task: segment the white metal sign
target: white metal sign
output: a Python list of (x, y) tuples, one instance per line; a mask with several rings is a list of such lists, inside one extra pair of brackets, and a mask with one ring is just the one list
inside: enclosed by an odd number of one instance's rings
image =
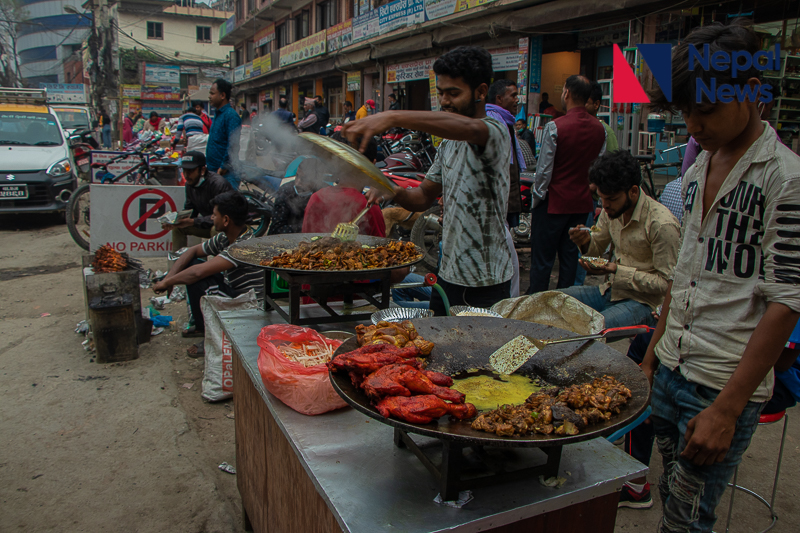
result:
[(183, 209), (185, 198), (185, 187), (157, 187), (135, 186), (120, 187), (112, 185), (91, 184), (91, 218), (92, 222), (91, 245), (93, 251), (106, 243), (119, 252), (125, 252), (134, 257), (142, 257), (165, 256), (172, 248), (171, 231), (163, 229), (157, 218), (170, 211), (174, 212)]

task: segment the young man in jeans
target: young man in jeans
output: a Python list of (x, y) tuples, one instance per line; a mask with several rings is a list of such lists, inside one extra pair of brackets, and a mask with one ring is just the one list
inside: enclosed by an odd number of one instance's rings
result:
[[(755, 430), (761, 410), (773, 391), (773, 368), (800, 315), (800, 224), (800, 158), (781, 143), (773, 129), (759, 118), (760, 71), (754, 68), (732, 73), (729, 65), (725, 70), (689, 68), (689, 45), (695, 46), (702, 54), (704, 45), (710, 45), (705, 54), (759, 52), (760, 41), (751, 28), (736, 21), (729, 26), (715, 24), (694, 30), (672, 53), (672, 103), (657, 89), (651, 97), (656, 108), (681, 110), (690, 133), (704, 149), (683, 180), (685, 207), (681, 250), (656, 331), (641, 366), (652, 383), (652, 421), (665, 468), (659, 484), (663, 507), (660, 532), (711, 531), (716, 520), (715, 509)], [(705, 96), (697, 103), (697, 79), (707, 86), (734, 86), (739, 94), (757, 95), (713, 104)]]

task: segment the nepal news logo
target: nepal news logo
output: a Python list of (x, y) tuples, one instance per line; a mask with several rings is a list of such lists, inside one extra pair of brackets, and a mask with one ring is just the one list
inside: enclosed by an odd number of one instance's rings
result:
[[(758, 51), (754, 54), (744, 51), (724, 52), (720, 50), (711, 54), (707, 43), (700, 50), (690, 43), (688, 47), (689, 59), (689, 71), (700, 69), (706, 71), (714, 70), (723, 71), (731, 68), (731, 78), (753, 67), (760, 71), (771, 70), (780, 71), (780, 47), (776, 43), (775, 52)], [(700, 78), (696, 78), (695, 95), (695, 103), (701, 103), (704, 97), (712, 103), (720, 102), (727, 103), (736, 100), (741, 102), (747, 100), (768, 103), (773, 100), (773, 86), (763, 83), (759, 86), (720, 84), (712, 77), (709, 83)], [(651, 103), (618, 45), (613, 45), (613, 103)], [(637, 44), (637, 48), (649, 68), (667, 100), (672, 102), (672, 46), (668, 44)]]

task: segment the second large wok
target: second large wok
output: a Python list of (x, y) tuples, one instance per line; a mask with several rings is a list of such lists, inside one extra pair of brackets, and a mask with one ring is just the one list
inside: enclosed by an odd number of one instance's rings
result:
[[(363, 276), (410, 266), (422, 260), (422, 251), (417, 248), (419, 255), (418, 259), (390, 267), (378, 269), (346, 270), (304, 270), (260, 265), (262, 260), (270, 260), (275, 256), (294, 250), (302, 241), (310, 242), (314, 237), (329, 237), (330, 233), (300, 233), (298, 234), (285, 234), (259, 237), (232, 244), (227, 250), (234, 259), (255, 267), (301, 275), (312, 274), (351, 273), (356, 277), (352, 279), (360, 279), (357, 275)], [(374, 246), (387, 245), (393, 239), (363, 235), (358, 235), (357, 242), (363, 245)]]
[[(543, 349), (521, 367), (517, 372), (529, 376), (538, 376), (550, 384), (564, 386), (585, 382), (603, 375), (613, 376), (632, 390), (632, 397), (619, 414), (612, 417), (610, 421), (588, 427), (576, 436), (539, 435), (520, 437), (504, 437), (472, 429), (469, 421), (458, 421), (445, 416), (429, 424), (414, 424), (381, 416), (363, 392), (354, 387), (346, 373), (330, 373), (334, 388), (348, 404), (365, 414), (382, 422), (411, 433), (468, 444), (511, 447), (536, 447), (557, 446), (608, 435), (635, 420), (646, 408), (649, 402), (650, 389), (648, 380), (637, 364), (621, 353), (600, 342), (554, 344)], [(508, 341), (521, 334), (547, 340), (577, 335), (554, 327), (507, 319), (476, 317), (436, 317), (412, 321), (419, 334), (436, 345), (428, 360), (427, 369), (453, 376), (470, 369), (490, 369), (489, 358), (494, 351)], [(340, 346), (335, 355), (355, 350), (358, 346), (354, 336)]]

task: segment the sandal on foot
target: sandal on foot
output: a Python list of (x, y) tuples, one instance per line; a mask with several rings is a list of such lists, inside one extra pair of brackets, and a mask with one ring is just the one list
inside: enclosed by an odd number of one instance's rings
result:
[(197, 331), (196, 328), (192, 327), (192, 328), (185, 329), (181, 334), (183, 338), (200, 338), (204, 337), (204, 332), (200, 331)]
[[(186, 350), (187, 356), (191, 358), (197, 358), (204, 357), (205, 353), (204, 346), (204, 342), (202, 341), (193, 345)], [(192, 348), (196, 348), (194, 352), (191, 352)]]

